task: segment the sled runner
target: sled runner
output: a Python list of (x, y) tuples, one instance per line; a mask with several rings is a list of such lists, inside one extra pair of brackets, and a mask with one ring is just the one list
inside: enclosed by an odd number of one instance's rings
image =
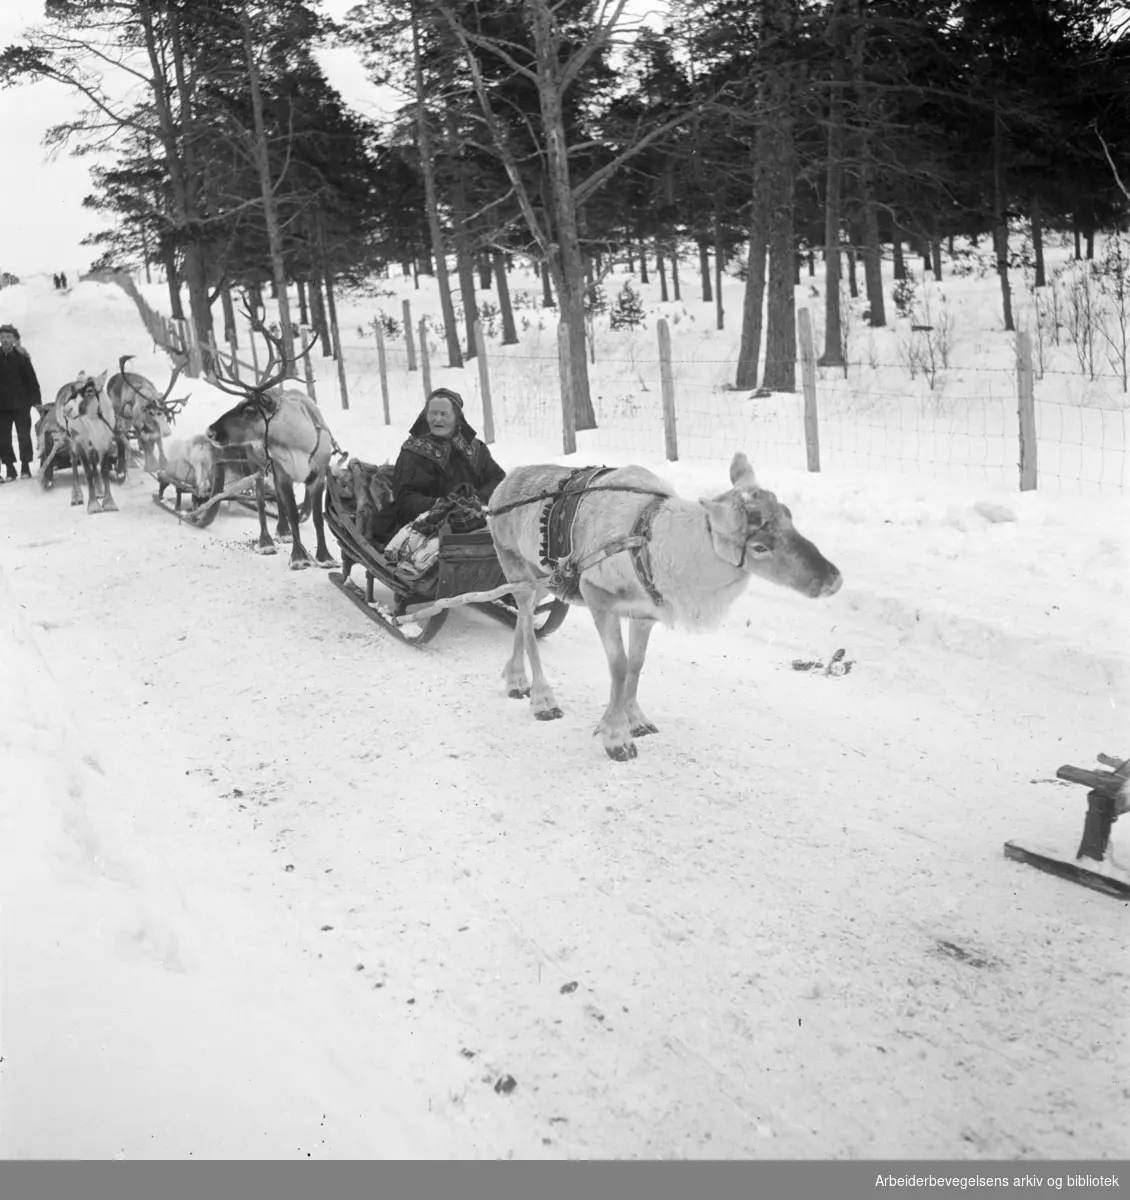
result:
[(1004, 852), (1006, 857), (1123, 900), (1130, 899), (1130, 871), (1112, 861), (1109, 846), (1112, 825), (1120, 816), (1130, 811), (1130, 759), (1120, 760), (1100, 753), (1097, 760), (1112, 771), (1092, 771), (1065, 765), (1055, 773), (1058, 779), (1089, 787), (1088, 806), (1081, 841), (1074, 857), (1068, 852), (1011, 841), (1005, 843)]
[[(228, 456), (216, 457), (211, 474), (201, 482), (192, 469), (184, 470), (182, 464), (170, 463), (152, 473), (159, 486), (152, 499), (158, 507), (199, 528), (205, 528), (212, 524), (223, 502), (237, 503), (253, 512), (257, 511), (255, 496), (256, 473), (248, 470), (246, 456), (239, 452)], [(268, 472), (264, 477), (267, 515), (277, 520), (278, 512), (273, 483)], [(163, 496), (168, 487), (175, 491), (175, 500), (171, 502)], [(190, 509), (182, 511), (182, 498), (188, 495)]]
[[(448, 525), (441, 526), (439, 552), (435, 566), (417, 579), (408, 579), (394, 570), (380, 547), (370, 542), (360, 530), (355, 513), (350, 510), (339, 483), (331, 471), (327, 479), (325, 520), (342, 550), (342, 571), (330, 573), (329, 579), (368, 617), (406, 644), (422, 645), (432, 640), (444, 624), (451, 609), (469, 604), (514, 628), (517, 620), (518, 606), (514, 594), (516, 585), (507, 582), (497, 557), (489, 529), (454, 534)], [(535, 635), (541, 640), (559, 627), (568, 612), (568, 604), (551, 596), (535, 610)], [(365, 579), (363, 588), (350, 578), (354, 566), (362, 568)], [(377, 587), (390, 594), (388, 598), (377, 596)]]

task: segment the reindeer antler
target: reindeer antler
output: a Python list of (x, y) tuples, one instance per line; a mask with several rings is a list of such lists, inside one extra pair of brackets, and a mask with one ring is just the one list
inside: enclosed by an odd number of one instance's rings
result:
[[(165, 404), (179, 376), (186, 367), (187, 362), (180, 362), (175, 366), (166, 390), (160, 398), (151, 403), (151, 407), (159, 408), (171, 421), (170, 409)], [(124, 382), (145, 405), (146, 397), (130, 378), (126, 368), (126, 363), (135, 356), (124, 355), (119, 357), (119, 370)], [(173, 407), (172, 412), (178, 412), (187, 403), (187, 398), (183, 401), (173, 403), (179, 407)]]
[[(263, 321), (244, 307), (243, 312), (253, 332), (261, 333), (269, 346), (269, 357), (258, 381), (253, 384), (244, 383), (224, 367), (222, 358), (217, 354), (216, 361), (223, 374), (217, 369), (213, 382), (221, 391), (234, 396), (253, 396), (257, 399), (261, 399), (288, 376), (291, 366), (287, 361), (281, 336), (274, 335)], [(309, 355), (317, 343), (316, 338), (309, 346), (295, 357), (295, 363)]]

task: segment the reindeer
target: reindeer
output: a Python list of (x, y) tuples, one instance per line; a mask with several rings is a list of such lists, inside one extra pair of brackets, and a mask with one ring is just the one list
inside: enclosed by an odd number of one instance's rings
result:
[(174, 511), (180, 511), (182, 495), (187, 492), (198, 498), (207, 498), (217, 466), (215, 448), (206, 435), (198, 434), (184, 440), (176, 440), (169, 443), (164, 460), (158, 468), (158, 491), (155, 497), (161, 501), (168, 486), (174, 487), (176, 496)]
[[(512, 653), (503, 673), (510, 698), (530, 697), (534, 717), (545, 721), (563, 716), (542, 668), (533, 625), (535, 606), (550, 592), (591, 611), (607, 657), (611, 679), (610, 702), (596, 727), (609, 757), (620, 762), (638, 756), (634, 738), (658, 732), (637, 704), (637, 686), (654, 624), (702, 629), (716, 625), (754, 575), (814, 598), (833, 595), (842, 585), (841, 573), (793, 527), (791, 510), (758, 484), (746, 455), (737, 453), (730, 467), (732, 489), (713, 499), (683, 500), (667, 482), (642, 467), (584, 471), (586, 482), (570, 491), (571, 468), (549, 465), (519, 467), (506, 477), (492, 496), (489, 524), (497, 553), (508, 582), (527, 585), (515, 591), (519, 613)], [(550, 572), (560, 529), (565, 528), (572, 544)], [(572, 514), (560, 522), (558, 504), (576, 504)], [(620, 624), (629, 621), (629, 646), (626, 654)], [(532, 688), (524, 671), (528, 654), (533, 678)]]
[[(83, 503), (77, 466), (81, 460), (89, 491), (87, 511), (91, 513), (118, 511), (110, 489), (111, 474), (115, 460), (115, 415), (113, 404), (103, 390), (107, 371), (96, 378), (86, 377), (83, 372), (70, 387), (70, 396), (60, 392), (55, 405), (55, 419), (65, 438), (72, 462), (72, 507)], [(45, 487), (51, 487), (49, 461), (44, 469)]]
[(187, 402), (187, 398), (169, 403), (168, 398), (186, 364), (187, 359), (176, 365), (164, 394), (158, 397), (155, 385), (143, 375), (127, 371), (126, 365), (133, 355), (119, 357), (119, 372), (109, 379), (107, 390), (115, 408), (119, 453), (119, 482), (125, 479), (128, 468), (128, 435), (131, 430), (135, 432), (144, 455), (145, 470), (151, 473), (167, 465), (162, 438), (171, 434), (171, 424)]
[[(243, 400), (216, 420), (205, 434), (220, 449), (244, 445), (255, 459), (271, 466), (278, 503), (281, 530), (284, 514), (292, 534), (291, 569), (302, 569), (313, 564), (328, 569), (337, 565), (326, 545), (322, 502), (331, 456), (338, 448), (319, 408), (301, 389), (279, 387), (287, 377), (287, 365), (280, 338), (272, 334), (260, 320), (247, 313), (253, 328), (263, 334), (270, 346), (269, 360), (258, 383), (246, 385), (232, 374), (221, 375), (222, 364), (217, 356), (215, 386), (231, 395), (243, 396)], [(301, 519), (294, 492), (294, 483), (303, 483), (314, 523), (316, 535), (314, 560), (302, 544), (299, 527)], [(267, 530), (262, 471), (256, 487), (260, 527), (259, 552), (271, 554), (277, 550)], [(299, 357), (310, 354), (316, 340)]]

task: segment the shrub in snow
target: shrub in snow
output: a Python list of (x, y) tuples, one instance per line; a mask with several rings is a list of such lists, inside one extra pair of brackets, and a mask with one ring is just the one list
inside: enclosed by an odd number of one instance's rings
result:
[(646, 314), (639, 295), (631, 286), (630, 282), (625, 281), (610, 312), (610, 327), (615, 330), (624, 329), (635, 329), (643, 326), (646, 321)]
[(916, 293), (916, 285), (912, 274), (908, 271), (903, 279), (896, 281), (892, 290), (892, 299), (898, 316), (906, 317), (910, 316)]

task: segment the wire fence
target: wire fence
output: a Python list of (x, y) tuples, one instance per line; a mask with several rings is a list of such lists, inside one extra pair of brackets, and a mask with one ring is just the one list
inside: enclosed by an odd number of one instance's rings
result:
[[(872, 358), (814, 370), (811, 395), (806, 396), (799, 367), (796, 393), (732, 388), (733, 361), (709, 356), (709, 345), (703, 357), (673, 359), (674, 433), (679, 458), (728, 461), (737, 447), (766, 465), (802, 470), (809, 466), (812, 435), (806, 424), (806, 405), (814, 408), (819, 470), (891, 473), (983, 482), (1008, 489), (1033, 486), (1065, 492), (1126, 492), (1126, 452), (1130, 403), (1119, 378), (1083, 380), (1067, 373), (1046, 372), (1029, 387), (1027, 401), (1033, 435), (1023, 444), (1023, 368), (954, 366), (909, 380), (905, 362), (886, 362)], [(661, 358), (643, 354), (638, 341), (589, 363), (590, 394), (597, 428), (577, 431), (578, 451), (663, 458), (670, 444), (669, 417), (665, 421)], [(487, 346), (488, 384), (495, 436), (562, 444), (561, 384), (555, 340), (544, 330), (515, 347)], [(401, 427), (418, 412), (425, 395), (421, 362), (411, 371), (404, 342), (384, 340), (390, 421)], [(353, 340), (342, 347), (352, 408), (379, 410), (383, 402), (375, 335), (371, 346)], [(436, 364), (435, 336), (429, 338), (429, 374), (460, 390), (472, 418), (482, 427), (484, 400), (477, 363), (470, 359), (458, 373)], [(1035, 464), (1029, 483), (1021, 482), (1022, 457)]]
[[(662, 360), (663, 336), (650, 344), (638, 335), (590, 344), (589, 389), (596, 428), (577, 430), (577, 450), (593, 456), (671, 457), (726, 461), (741, 447), (757, 463), (780, 468), (887, 473), (987, 483), (1008, 489), (1037, 487), (1067, 493), (1126, 492), (1129, 403), (1120, 375), (1035, 369), (1027, 339), (1018, 337), (1015, 367), (979, 366), (882, 360), (874, 354), (834, 367), (817, 366), (805, 311), (798, 318), (797, 391), (777, 392), (732, 387), (734, 361), (709, 331), (696, 331), (693, 356)], [(387, 337), (374, 322), (372, 339), (342, 342), (342, 370), (319, 349), (311, 359), (319, 403), (329, 410), (343, 405), (402, 431), (413, 421), (434, 381), (459, 390), (470, 418), (481, 433), (489, 415), (495, 439), (518, 438), (547, 445), (562, 445), (563, 423), (557, 331), (540, 325), (525, 331), (522, 344), (506, 347), (479, 339), (487, 369), (471, 358), (457, 371), (445, 366), (436, 332), (425, 319), (409, 346), (402, 329)], [(156, 343), (163, 344), (186, 328), (153, 311), (133, 288), (118, 279), (132, 295)], [(673, 393), (664, 410), (664, 367)]]

